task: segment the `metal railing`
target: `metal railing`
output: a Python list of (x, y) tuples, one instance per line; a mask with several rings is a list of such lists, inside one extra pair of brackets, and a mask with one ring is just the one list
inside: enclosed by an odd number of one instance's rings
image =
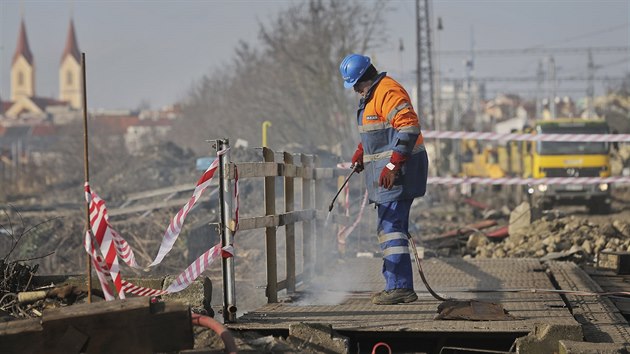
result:
[[(316, 274), (322, 273), (324, 263), (335, 255), (336, 242), (325, 242), (325, 238), (333, 239), (331, 235), (327, 235), (324, 229), (324, 222), (328, 213), (326, 206), (336, 190), (338, 177), (347, 175), (348, 169), (320, 167), (320, 159), (314, 155), (282, 153), (282, 161), (275, 161), (275, 154), (270, 148), (262, 147), (263, 162), (240, 162), (236, 164), (229, 161), (229, 153), (220, 156), (220, 192), (222, 229), (222, 246), (229, 245), (236, 226), (232, 213), (233, 181), (237, 175), (239, 181), (249, 178), (264, 178), (264, 215), (245, 218), (240, 218), (238, 226), (239, 230), (265, 229), (266, 267), (266, 295), (268, 303), (278, 303), (278, 293), (283, 290), (294, 293), (299, 282), (307, 282)], [(236, 321), (235, 287), (234, 266), (232, 258), (223, 259), (224, 321), (231, 322)], [(286, 278), (278, 280), (277, 230), (280, 226), (285, 228), (285, 238)], [(329, 219), (329, 223), (337, 225), (350, 225), (349, 217), (335, 213)], [(302, 229), (302, 255), (298, 259), (296, 249), (296, 228), (300, 225)], [(281, 213), (276, 210), (276, 199), (281, 195), (284, 200), (284, 209)], [(283, 190), (280, 194), (276, 189), (275, 177), (283, 177)], [(296, 179), (301, 182), (301, 202), (296, 201)], [(228, 147), (228, 140), (217, 140), (217, 149)], [(297, 267), (296, 260), (302, 259), (301, 267)], [(302, 268), (302, 274), (295, 273), (298, 268)]]

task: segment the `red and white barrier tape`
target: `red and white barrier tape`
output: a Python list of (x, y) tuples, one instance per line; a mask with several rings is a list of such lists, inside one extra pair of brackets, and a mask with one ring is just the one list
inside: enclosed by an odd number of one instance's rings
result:
[(447, 185), (470, 184), (495, 185), (535, 185), (544, 184), (548, 185), (567, 184), (583, 185), (588, 184), (625, 184), (630, 183), (630, 177), (623, 177), (560, 177), (538, 178), (495, 178), (473, 177), (428, 177), (428, 184), (443, 184)]
[(345, 244), (345, 240), (350, 233), (354, 230), (361, 220), (363, 214), (368, 200), (368, 194), (366, 189), (358, 215), (354, 223), (349, 227), (345, 227), (340, 230), (338, 236), (338, 240), (343, 240), (344, 245)]
[(544, 141), (567, 142), (630, 142), (630, 134), (539, 134), (507, 133), (477, 132), (447, 131), (424, 131), (422, 134), (424, 138), (447, 139), (466, 139), (481, 140), (504, 141)]
[(108, 269), (105, 271), (106, 266), (103, 259), (96, 253), (92, 238), (89, 229), (85, 236), (84, 246), (89, 256), (91, 257), (93, 266), (96, 272), (102, 289), (106, 300), (109, 301), (115, 299), (115, 297), (111, 290), (109, 286), (109, 280), (112, 278), (107, 276), (109, 275)]
[[(598, 184), (630, 184), (630, 177), (624, 176), (614, 176), (612, 177), (556, 177), (534, 178), (508, 177), (495, 178), (477, 177), (428, 177), (427, 184), (442, 184), (447, 185), (470, 184), (495, 185), (535, 185), (544, 184), (548, 185), (571, 184), (577, 185)], [(351, 162), (337, 163), (337, 168), (350, 168)]]
[[(86, 181), (85, 186), (86, 199), (89, 205), (91, 230), (94, 235), (94, 241), (88, 232), (85, 242), (86, 250), (92, 259), (107, 299), (111, 293), (107, 287), (107, 282), (105, 275), (109, 276), (113, 281), (120, 298), (124, 298), (124, 291), (129, 290), (142, 293), (147, 289), (138, 287), (123, 280), (120, 274), (118, 259), (119, 255), (129, 266), (142, 269), (137, 263), (133, 251), (128, 243), (109, 224), (105, 202), (92, 190)], [(210, 183), (218, 166), (218, 157), (205, 172), (199, 180), (191, 198), (175, 216), (165, 232), (158, 254), (155, 259), (147, 268), (159, 264), (170, 251), (179, 235), (184, 221), (188, 213), (196, 203)], [(97, 246), (105, 258), (103, 259), (96, 253)], [(218, 156), (226, 153), (227, 149), (218, 152)], [(201, 269), (200, 265), (196, 264), (196, 269)], [(147, 294), (155, 295), (147, 290)], [(203, 264), (204, 269), (209, 264)], [(211, 261), (209, 257), (204, 260)], [(189, 268), (195, 266), (194, 262)], [(236, 186), (235, 193), (239, 190)], [(96, 248), (92, 242), (96, 242)], [(189, 275), (195, 273), (191, 271)]]
[[(234, 252), (232, 246), (227, 246), (221, 249), (220, 244), (217, 244), (203, 254), (176, 278), (169, 286), (166, 290), (162, 290), (138, 286), (123, 279), (121, 280), (123, 292), (141, 296), (157, 296), (181, 291), (187, 287), (213, 262), (220, 256), (225, 258), (234, 256)], [(96, 254), (89, 232), (87, 232), (85, 246), (88, 253), (92, 258), (93, 264), (106, 299), (107, 301), (116, 299), (109, 286), (109, 282), (112, 278), (107, 265), (100, 256)]]

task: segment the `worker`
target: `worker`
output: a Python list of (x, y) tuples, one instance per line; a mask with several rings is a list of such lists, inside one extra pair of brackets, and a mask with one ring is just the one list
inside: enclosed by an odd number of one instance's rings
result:
[(383, 255), (382, 273), (385, 279), (385, 289), (371, 296), (374, 304), (384, 305), (414, 302), (418, 297), (414, 290), (411, 260), (408, 237), (409, 213), (413, 199), (425, 195), (428, 166), (428, 157), (424, 146), (418, 118), (413, 108), (408, 94), (403, 87), (384, 72), (380, 74), (372, 64), (369, 57), (357, 54), (350, 54), (344, 58), (340, 65), (340, 72), (343, 79), (345, 88), (353, 88), (361, 97), (357, 114), (357, 122), (361, 140), (352, 158), (353, 168), (358, 172), (365, 170), (365, 181), (370, 202), (376, 205), (378, 216), (377, 234)]

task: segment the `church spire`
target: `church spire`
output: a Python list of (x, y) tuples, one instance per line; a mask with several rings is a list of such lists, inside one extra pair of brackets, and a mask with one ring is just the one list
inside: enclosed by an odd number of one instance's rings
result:
[(16, 49), (12, 62), (14, 64), (18, 60), (20, 56), (23, 56), (29, 64), (33, 65), (33, 56), (29, 46), (25, 25), (24, 19), (22, 17), (18, 39)]
[(67, 36), (66, 43), (61, 59), (59, 70), (59, 83), (60, 87), (59, 96), (60, 100), (68, 102), (72, 108), (78, 109), (82, 108), (81, 82), (81, 57), (77, 42), (73, 20), (71, 18)]
[(74, 20), (70, 19), (70, 25), (68, 31), (65, 47), (61, 59), (62, 62), (68, 55), (72, 56), (77, 62), (81, 61), (80, 57), (80, 53), (77, 42), (73, 21)]

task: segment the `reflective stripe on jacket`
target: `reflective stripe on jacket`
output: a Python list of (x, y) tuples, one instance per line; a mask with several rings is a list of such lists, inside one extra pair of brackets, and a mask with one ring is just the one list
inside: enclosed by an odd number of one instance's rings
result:
[[(424, 146), (418, 118), (413, 108), (408, 94), (400, 84), (382, 72), (377, 78), (365, 97), (361, 99), (357, 115), (358, 127), (364, 151), (364, 158), (365, 178), (370, 202), (381, 203), (397, 200), (410, 199), (425, 195), (428, 166), (428, 160)], [(394, 150), (408, 157), (397, 178), (392, 189), (388, 190), (378, 186), (379, 178), (382, 170), (389, 161)]]

